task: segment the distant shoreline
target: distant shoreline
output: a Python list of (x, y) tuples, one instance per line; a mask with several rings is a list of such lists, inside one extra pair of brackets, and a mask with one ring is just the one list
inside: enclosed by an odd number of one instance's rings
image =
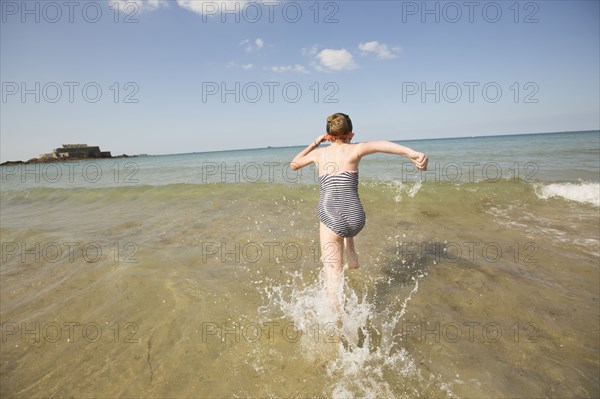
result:
[(109, 159), (132, 158), (144, 157), (149, 155), (144, 154), (132, 155), (122, 154), (122, 155), (106, 157), (79, 157), (57, 158), (43, 157), (45, 158), (33, 158), (29, 160), (25, 161), (7, 161), (0, 164), (0, 166), (12, 166), (19, 165), (36, 164), (59, 163), (64, 163), (82, 161), (98, 160)]

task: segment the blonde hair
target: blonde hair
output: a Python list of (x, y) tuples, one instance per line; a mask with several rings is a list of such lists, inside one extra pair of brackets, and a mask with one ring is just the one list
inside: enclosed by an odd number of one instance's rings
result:
[(327, 133), (331, 136), (342, 136), (352, 132), (353, 128), (352, 123), (349, 116), (345, 114), (341, 113), (336, 113), (327, 117), (327, 124), (326, 129)]

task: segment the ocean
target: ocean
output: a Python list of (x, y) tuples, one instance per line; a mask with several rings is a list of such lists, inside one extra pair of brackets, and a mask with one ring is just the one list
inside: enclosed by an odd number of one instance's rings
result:
[(0, 282), (0, 397), (5, 398), (67, 397), (148, 397), (191, 398), (224, 397), (512, 398), (555, 397), (599, 397), (600, 383), (600, 131), (399, 141), (430, 156), (429, 171), (418, 173), (407, 159), (380, 153), (361, 160), (359, 194), (367, 216), (366, 226), (355, 240), (362, 267), (344, 273), (342, 327), (329, 317), (323, 293), (316, 208), (319, 194), (315, 168), (292, 171), (287, 164), (303, 147), (270, 148), (1, 167), (0, 212), (1, 253)]

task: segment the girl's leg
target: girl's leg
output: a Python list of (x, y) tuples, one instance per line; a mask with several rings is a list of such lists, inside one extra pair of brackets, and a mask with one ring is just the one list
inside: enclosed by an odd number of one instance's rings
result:
[(320, 222), (321, 260), (324, 266), (325, 290), (332, 309), (338, 318), (341, 314), (343, 286), (343, 266), (342, 260), (344, 243), (343, 238), (336, 234)]
[(358, 255), (356, 254), (353, 237), (348, 237), (344, 239), (346, 254), (347, 263), (344, 266), (345, 269), (355, 269), (359, 268), (359, 264)]

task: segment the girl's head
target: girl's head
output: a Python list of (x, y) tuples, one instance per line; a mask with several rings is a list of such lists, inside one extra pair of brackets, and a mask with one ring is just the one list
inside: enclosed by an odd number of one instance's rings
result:
[(352, 133), (353, 129), (352, 121), (348, 115), (341, 113), (336, 113), (329, 116), (328, 115), (326, 129), (330, 141), (334, 141), (341, 140), (346, 141), (346, 139), (350, 139), (353, 135)]

